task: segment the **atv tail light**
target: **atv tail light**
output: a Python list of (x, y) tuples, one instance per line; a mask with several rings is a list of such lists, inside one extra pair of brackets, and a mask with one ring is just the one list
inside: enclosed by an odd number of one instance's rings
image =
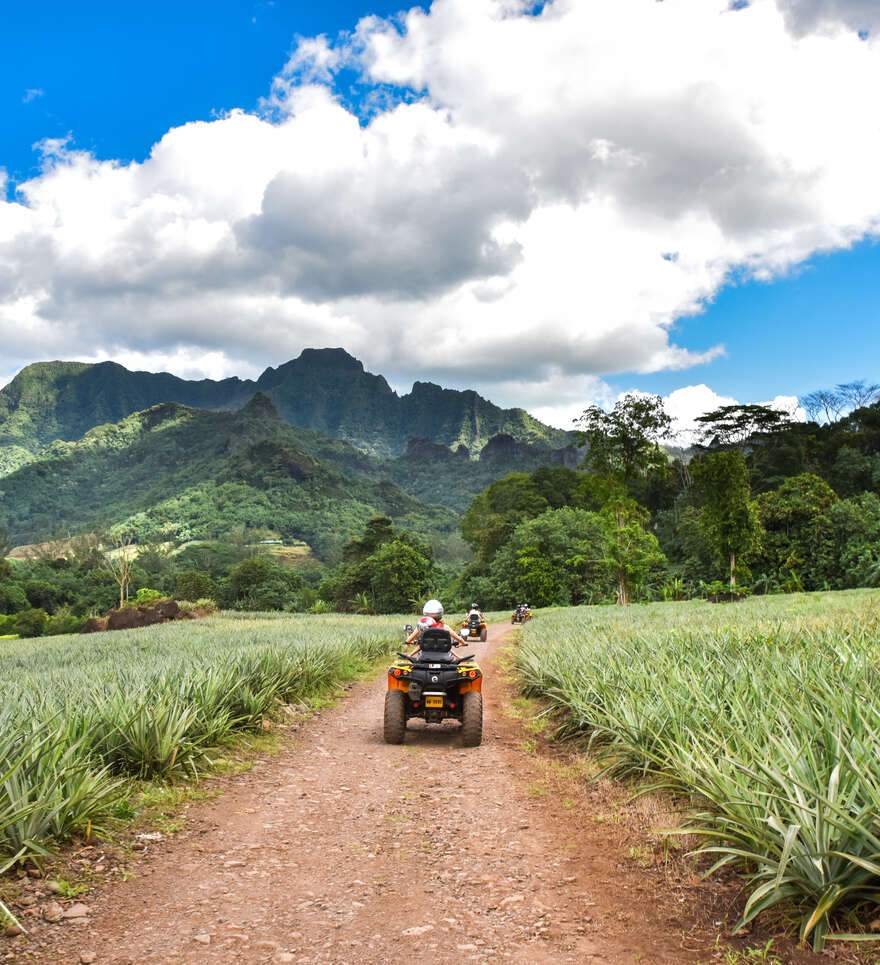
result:
[(477, 671), (475, 670), (471, 670), (468, 675), (471, 679), (475, 679), (477, 676)]
[(402, 676), (402, 670), (399, 668), (394, 668), (392, 672), (394, 676), (398, 678)]

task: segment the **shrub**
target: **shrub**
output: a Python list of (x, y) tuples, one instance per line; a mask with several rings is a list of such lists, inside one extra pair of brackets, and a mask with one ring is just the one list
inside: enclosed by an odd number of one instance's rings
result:
[(197, 611), (208, 613), (215, 613), (218, 609), (218, 605), (214, 600), (207, 598), (202, 598), (195, 601), (179, 600), (177, 602), (179, 608), (182, 612), (191, 614)]
[(71, 634), (80, 632), (87, 619), (83, 616), (77, 616), (69, 606), (62, 606), (56, 612), (47, 622), (44, 633), (46, 635), (52, 635)]
[(29, 638), (42, 636), (45, 631), (48, 620), (48, 615), (44, 609), (28, 609), (17, 614), (15, 618), (14, 628), (16, 633), (23, 637)]
[(23, 587), (30, 607), (44, 609), (48, 611), (53, 611), (58, 601), (58, 591), (55, 586), (45, 580), (28, 580)]
[(135, 603), (138, 607), (149, 607), (166, 598), (165, 594), (159, 591), (147, 588), (142, 588), (137, 591)]
[(203, 598), (214, 598), (216, 591), (215, 585), (208, 572), (191, 569), (177, 575), (176, 584), (176, 595), (186, 600), (197, 600)]
[(11, 582), (0, 582), (0, 613), (5, 614), (14, 614), (28, 609), (30, 605), (26, 596), (23, 590), (18, 584)]

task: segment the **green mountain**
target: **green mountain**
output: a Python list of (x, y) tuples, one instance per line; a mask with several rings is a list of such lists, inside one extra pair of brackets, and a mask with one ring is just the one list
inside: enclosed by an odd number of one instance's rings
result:
[(125, 419), (129, 415), (168, 401), (208, 410), (238, 410), (258, 389), (273, 401), (282, 418), (291, 424), (348, 442), (366, 452), (389, 459), (403, 454), (411, 438), (420, 437), (450, 448), (462, 445), (474, 456), (498, 433), (507, 434), (519, 442), (559, 448), (569, 445), (569, 434), (542, 424), (521, 409), (501, 409), (472, 391), (447, 390), (430, 383), (416, 382), (410, 394), (398, 397), (383, 377), (366, 372), (363, 364), (341, 349), (307, 349), (296, 359), (265, 371), (256, 382), (238, 379), (189, 381), (164, 373), (133, 372), (113, 362), (92, 364), (61, 362), (31, 364), (0, 391), (0, 477), (30, 462), (55, 440), (76, 442), (93, 428)]
[(572, 446), (562, 449), (553, 449), (546, 445), (522, 443), (505, 434), (497, 434), (483, 447), (477, 460), (472, 460), (464, 446), (455, 451), (425, 439), (412, 439), (403, 455), (388, 464), (402, 488), (424, 503), (442, 505), (462, 514), (474, 499), (493, 482), (512, 472), (532, 472), (540, 467), (563, 465), (574, 469), (583, 456)]
[(348, 539), (361, 533), (365, 522), (374, 515), (388, 515), (399, 525), (419, 531), (440, 544), (457, 528), (457, 514), (441, 507), (424, 505), (391, 480), (382, 464), (347, 444), (285, 423), (268, 397), (260, 392), (236, 413), (202, 410), (166, 402), (89, 431), (78, 442), (54, 442), (35, 460), (3, 478), (2, 504), (13, 541), (29, 543), (82, 532), (100, 531), (123, 522), (139, 542), (219, 538), (237, 527), (270, 529), (289, 539), (303, 539), (321, 556), (330, 556)]
[(258, 392), (237, 412), (199, 409), (168, 401), (89, 430), (77, 442), (54, 441), (29, 462), (3, 477), (0, 508), (15, 544), (33, 543), (125, 525), (138, 542), (176, 542), (220, 538), (237, 527), (272, 530), (284, 538), (305, 540), (319, 556), (332, 558), (343, 542), (360, 533), (369, 517), (382, 514), (431, 541), (441, 559), (461, 558), (463, 548), (456, 534), (459, 515), (488, 484), (512, 471), (530, 471), (541, 465), (574, 464), (577, 458), (574, 448), (561, 450), (520, 442), (502, 433), (492, 438), (474, 460), (463, 443), (456, 451), (426, 439), (412, 439), (404, 454), (394, 459), (378, 459), (344, 441), (286, 423), (267, 394)]
[(174, 402), (207, 409), (237, 409), (255, 392), (255, 385), (238, 379), (189, 381), (164, 373), (132, 372), (117, 363), (107, 362), (93, 364), (54, 361), (29, 365), (0, 391), (0, 476), (25, 463), (55, 440), (74, 441), (80, 439), (92, 428), (117, 421), (162, 402)]

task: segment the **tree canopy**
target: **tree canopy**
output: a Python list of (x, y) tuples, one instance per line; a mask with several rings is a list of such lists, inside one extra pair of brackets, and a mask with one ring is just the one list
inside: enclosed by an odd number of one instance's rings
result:
[(665, 411), (660, 397), (635, 394), (628, 394), (618, 401), (609, 412), (594, 404), (586, 409), (578, 421), (580, 428), (576, 433), (579, 445), (587, 447), (583, 465), (590, 472), (627, 484), (635, 474), (643, 474), (653, 467), (664, 464), (667, 460), (658, 443), (670, 434), (672, 420)]

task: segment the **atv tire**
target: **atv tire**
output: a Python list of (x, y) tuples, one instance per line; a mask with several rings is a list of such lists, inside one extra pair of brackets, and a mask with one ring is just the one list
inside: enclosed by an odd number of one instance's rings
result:
[(461, 730), (463, 746), (468, 747), (480, 746), (482, 739), (483, 716), (482, 693), (472, 691), (463, 695), (462, 712), (462, 726)]
[(486, 631), (485, 629), (481, 631), (480, 636), (480, 641), (482, 642), (486, 642), (487, 640), (487, 629)]
[(385, 697), (383, 730), (385, 742), (391, 744), (403, 744), (406, 728), (406, 695), (404, 691), (398, 690), (388, 690)]

